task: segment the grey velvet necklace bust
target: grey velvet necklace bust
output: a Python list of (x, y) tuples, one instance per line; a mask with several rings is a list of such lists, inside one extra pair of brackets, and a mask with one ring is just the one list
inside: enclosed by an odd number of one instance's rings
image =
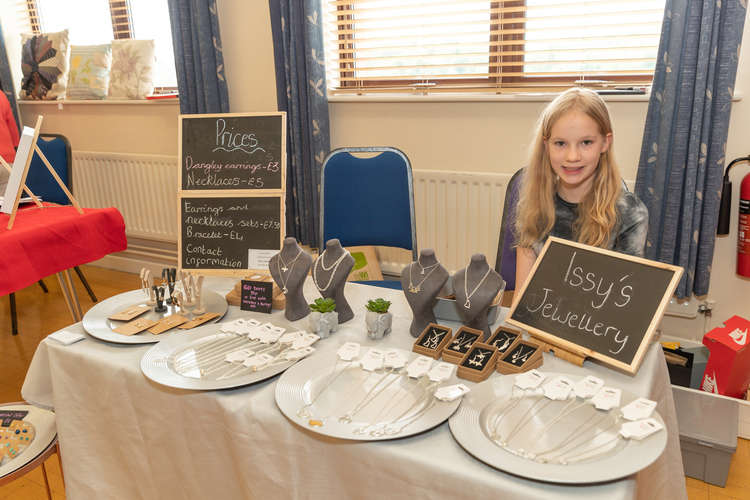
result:
[(480, 330), (484, 332), (483, 341), (489, 339), (490, 331), (487, 319), (488, 310), (493, 300), (504, 287), (504, 279), (489, 266), (483, 254), (476, 254), (471, 257), (469, 265), (465, 268), (458, 271), (451, 277), (452, 285), (456, 299), (456, 305), (463, 322), (466, 326)]
[(310, 310), (303, 293), (303, 285), (312, 264), (312, 257), (303, 250), (292, 236), (284, 239), (281, 251), (269, 260), (269, 269), (272, 277), (286, 297), (285, 318), (290, 321), (294, 321), (303, 318), (309, 314)]
[(326, 242), (326, 247), (323, 253), (318, 257), (313, 266), (313, 280), (321, 295), (325, 298), (333, 298), (336, 303), (336, 308), (339, 318), (339, 323), (343, 323), (353, 318), (354, 314), (344, 295), (344, 290), (347, 278), (355, 263), (354, 259), (346, 249), (342, 247), (338, 239), (331, 239)]
[(406, 266), (401, 272), (401, 284), (407, 301), (413, 312), (413, 318), (410, 328), (410, 332), (413, 337), (418, 337), (428, 324), (436, 322), (433, 310), (439, 293), (449, 278), (449, 272), (438, 262), (432, 249), (425, 249), (420, 252), (418, 260)]

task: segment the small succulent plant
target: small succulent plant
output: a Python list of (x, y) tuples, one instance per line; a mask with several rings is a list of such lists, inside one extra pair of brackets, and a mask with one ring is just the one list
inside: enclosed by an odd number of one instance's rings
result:
[(311, 310), (322, 313), (332, 312), (335, 311), (336, 305), (334, 299), (330, 298), (318, 298), (313, 303), (309, 305)]
[(368, 300), (366, 307), (368, 311), (379, 313), (387, 313), (391, 303), (390, 301), (387, 301), (381, 298), (379, 298), (372, 300)]

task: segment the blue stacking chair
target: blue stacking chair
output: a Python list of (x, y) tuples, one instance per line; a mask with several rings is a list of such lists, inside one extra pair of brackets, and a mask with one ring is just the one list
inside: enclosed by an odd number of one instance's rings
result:
[[(61, 134), (40, 134), (37, 142), (38, 146), (68, 189), (72, 192), (72, 162), (70, 142)], [(70, 204), (69, 200), (49, 171), (38, 154), (34, 152), (29, 168), (26, 183), (27, 187), (36, 195), (41, 197), (43, 201), (56, 203), (64, 205)], [(18, 334), (15, 294), (11, 292), (9, 296), (12, 327), (12, 335)], [(81, 270), (76, 265), (75, 271), (93, 302), (98, 300)], [(39, 284), (46, 294), (48, 290), (43, 281), (39, 280)]]
[(505, 291), (511, 291), (515, 290), (516, 267), (516, 245), (517, 241), (515, 231), (516, 209), (519, 200), (520, 182), (523, 168), (514, 173), (507, 185), (506, 189), (498, 247), (496, 259), (495, 271), (499, 273), (506, 282)]
[[(337, 237), (343, 246), (369, 245), (395, 247), (411, 250), (413, 260), (417, 260), (417, 244), (415, 223), (412, 174), (410, 162), (404, 153), (393, 147), (351, 147), (337, 149), (331, 152), (324, 161), (321, 174), (320, 213), (320, 242), (322, 251), (327, 240)], [(401, 289), (400, 281), (367, 281), (363, 283), (390, 288)]]

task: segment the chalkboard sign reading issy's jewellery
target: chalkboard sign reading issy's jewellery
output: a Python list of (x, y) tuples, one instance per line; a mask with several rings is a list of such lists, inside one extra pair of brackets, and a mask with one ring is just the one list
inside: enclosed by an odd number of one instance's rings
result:
[(533, 268), (531, 276), (520, 292), (521, 297), (510, 312), (508, 323), (526, 329), (537, 338), (578, 355), (598, 359), (605, 363), (630, 373), (636, 372), (652, 336), (675, 289), (682, 274), (682, 268), (580, 244), (550, 236)]
[(284, 113), (267, 113), (263, 114), (232, 114), (180, 115), (180, 185), (182, 190), (279, 190), (285, 188), (285, 146), (286, 130)]
[(280, 250), (283, 231), (282, 214), (283, 196), (277, 195), (241, 197), (242, 196), (184, 196), (180, 198), (180, 212), (181, 230), (179, 247), (181, 268), (191, 270), (226, 270), (267, 269), (268, 259)]

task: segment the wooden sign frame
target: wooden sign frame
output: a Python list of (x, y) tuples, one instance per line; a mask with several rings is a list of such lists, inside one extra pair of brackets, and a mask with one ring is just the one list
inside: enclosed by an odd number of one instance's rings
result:
[(279, 249), (281, 248), (285, 234), (285, 216), (284, 212), (285, 202), (285, 196), (277, 194), (256, 194), (243, 196), (236, 193), (222, 192), (204, 196), (204, 192), (186, 192), (178, 197), (177, 217), (179, 222), (177, 254), (177, 269), (205, 275), (210, 275), (234, 277), (244, 277), (252, 272), (268, 274), (268, 268), (263, 269), (249, 268), (250, 263), (248, 261), (248, 268), (233, 269), (187, 268), (182, 267), (183, 259), (182, 222), (181, 218), (182, 212), (182, 202), (184, 198), (205, 198), (209, 199), (228, 198), (243, 198), (247, 199), (262, 198), (278, 198), (280, 210)]
[[(586, 245), (555, 237), (550, 236), (534, 264), (526, 281), (519, 290), (520, 298), (514, 301), (505, 322), (519, 328), (526, 330), (538, 341), (549, 344), (554, 348), (562, 349), (579, 358), (589, 357), (600, 361), (604, 364), (631, 374), (636, 374), (658, 325), (683, 273), (682, 267), (676, 266)], [(552, 332), (542, 330), (513, 318), (514, 313), (523, 300), (527, 288), (550, 247), (554, 243), (558, 243), (563, 245), (580, 249), (672, 272), (672, 276), (667, 287), (662, 296), (632, 360), (629, 364), (557, 336)]]
[[(226, 113), (204, 114), (182, 114), (178, 115), (178, 151), (179, 167), (177, 179), (178, 184), (177, 189), (180, 194), (184, 192), (194, 194), (197, 192), (205, 194), (212, 193), (230, 193), (236, 196), (240, 194), (251, 193), (260, 195), (281, 194), (285, 194), (286, 190), (286, 145), (287, 135), (286, 112), (249, 112), (247, 113)], [(280, 188), (262, 189), (182, 189), (183, 147), (183, 118), (192, 119), (221, 118), (263, 117), (280, 116), (281, 120), (281, 127), (280, 131), (281, 139), (281, 183)]]
[[(183, 271), (183, 243), (182, 238), (183, 222), (181, 217), (183, 198), (255, 198), (278, 197), (280, 222), (279, 241), (277, 251), (281, 249), (286, 232), (286, 216), (285, 212), (286, 202), (286, 147), (287, 135), (286, 112), (268, 112), (199, 114), (178, 114), (178, 169), (177, 182), (178, 204), (177, 208), (178, 224), (177, 256), (178, 260), (177, 268)], [(256, 117), (271, 117), (280, 116), (280, 144), (281, 184), (279, 188), (265, 189), (182, 189), (183, 157), (183, 119), (229, 118)], [(248, 267), (241, 269), (207, 269), (185, 268), (193, 272), (210, 275), (237, 277), (241, 278), (252, 272), (268, 273), (268, 269), (250, 267), (249, 261)]]

